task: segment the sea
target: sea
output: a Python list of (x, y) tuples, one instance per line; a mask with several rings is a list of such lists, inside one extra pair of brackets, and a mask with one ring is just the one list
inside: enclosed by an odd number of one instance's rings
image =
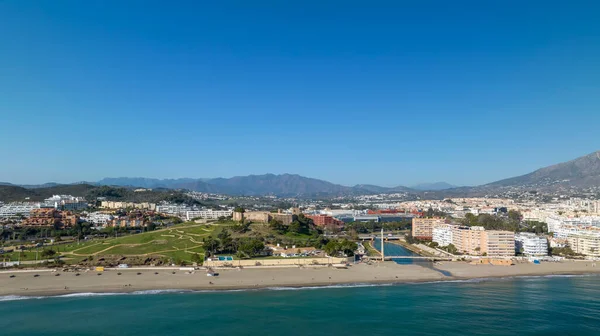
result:
[(283, 336), (306, 335), (509, 335), (600, 335), (600, 277), (593, 275), (555, 276), (525, 277), (385, 285), (354, 284), (341, 286), (222, 291), (144, 291), (127, 294), (96, 294), (88, 293), (30, 298), (15, 296), (0, 297), (0, 335), (250, 335), (272, 335)]

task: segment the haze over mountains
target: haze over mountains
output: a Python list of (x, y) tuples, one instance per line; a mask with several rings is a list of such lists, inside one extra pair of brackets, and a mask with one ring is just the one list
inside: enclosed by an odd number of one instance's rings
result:
[[(155, 189), (159, 188), (174, 189), (184, 189), (201, 192), (256, 196), (260, 195), (295, 196), (335, 196), (405, 192), (419, 194), (425, 192), (434, 192), (439, 198), (445, 195), (458, 196), (465, 196), (477, 194), (487, 194), (511, 188), (550, 191), (557, 191), (569, 188), (588, 188), (600, 187), (600, 151), (570, 161), (539, 169), (531, 173), (479, 186), (469, 187), (455, 187), (444, 182), (427, 183), (416, 185), (411, 188), (402, 186), (392, 187), (383, 187), (374, 185), (360, 184), (353, 186), (345, 186), (294, 174), (284, 174), (278, 175), (272, 174), (241, 176), (229, 178), (203, 178), (195, 179), (191, 178), (169, 179), (135, 178), (124, 177), (116, 178), (105, 178), (97, 182), (80, 182), (75, 184), (86, 183), (96, 185), (103, 185), (133, 187)], [(55, 187), (57, 183), (48, 183), (43, 185), (31, 186), (20, 186), (27, 188)], [(9, 183), (0, 183), (0, 187), (3, 185), (15, 187)]]
[(443, 190), (447, 189), (456, 188), (456, 186), (450, 184), (445, 182), (435, 182), (433, 183), (422, 183), (415, 185), (411, 186), (412, 189), (425, 191), (428, 190), (436, 191), (439, 190)]

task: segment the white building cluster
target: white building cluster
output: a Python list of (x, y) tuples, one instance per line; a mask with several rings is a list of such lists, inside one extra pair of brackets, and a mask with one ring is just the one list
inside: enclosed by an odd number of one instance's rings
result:
[(11, 203), (0, 206), (0, 219), (16, 219), (20, 216), (29, 217), (30, 212), (31, 210), (40, 208), (40, 203), (26, 202), (28, 203)]
[(52, 197), (45, 199), (42, 205), (44, 207), (53, 207), (59, 210), (74, 211), (87, 209), (88, 204), (84, 197), (76, 197), (69, 195), (53, 195)]
[(548, 231), (553, 233), (553, 246), (559, 246), (560, 242), (571, 248), (576, 253), (592, 257), (600, 257), (600, 216), (594, 216), (574, 217), (552, 216), (547, 218)]
[(98, 212), (95, 212), (87, 214), (87, 217), (84, 217), (87, 222), (94, 224), (94, 226), (100, 226), (104, 227), (105, 226), (111, 221), (114, 219), (114, 215)]

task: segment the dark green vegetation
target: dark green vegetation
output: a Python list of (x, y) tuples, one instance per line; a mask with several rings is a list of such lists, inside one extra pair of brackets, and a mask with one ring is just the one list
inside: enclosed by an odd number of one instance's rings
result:
[(298, 216), (294, 216), (292, 223), (288, 225), (283, 225), (280, 221), (274, 220), (269, 221), (269, 227), (276, 232), (283, 235), (285, 234), (289, 234), (289, 236), (302, 235), (321, 234), (322, 230), (314, 225), (313, 221), (307, 217), (302, 214)]
[(345, 226), (345, 230), (349, 232), (353, 231), (359, 234), (370, 233), (381, 230), (381, 228), (387, 231), (410, 230), (412, 226), (411, 220), (408, 219), (404, 221), (392, 222), (357, 222), (347, 223)]
[(241, 223), (237, 222), (231, 222), (231, 225), (221, 227), (212, 236), (205, 239), (204, 244), (208, 255), (225, 254), (233, 254), (240, 258), (249, 258), (269, 255), (264, 246), (268, 244), (285, 246), (308, 247), (322, 248), (330, 241), (322, 235), (322, 230), (313, 224), (312, 220), (302, 215), (294, 216), (293, 222), (289, 225), (285, 225), (278, 221), (274, 220), (267, 224), (246, 222)]
[(560, 247), (555, 247), (553, 248), (549, 248), (549, 254), (554, 256), (571, 257), (582, 257), (584, 256), (575, 252), (569, 247), (559, 248)]
[(543, 233), (547, 233), (547, 224), (540, 222), (521, 222), (521, 214), (511, 209), (506, 216), (499, 216), (486, 214), (474, 215), (470, 213), (467, 213), (461, 223), (468, 226), (482, 226), (487, 230), (503, 230), (515, 232), (532, 232), (540, 234)]
[(30, 189), (12, 185), (0, 185), (0, 200), (5, 202), (20, 201), (24, 201), (28, 196), (31, 201), (41, 201), (54, 195), (61, 194), (68, 194), (76, 196), (81, 196), (85, 195), (96, 187), (86, 184), (75, 184), (73, 185), (59, 185), (50, 187), (36, 188)]
[(340, 240), (331, 240), (322, 248), (326, 253), (331, 256), (336, 256), (341, 253), (347, 256), (353, 256), (357, 246), (355, 242), (350, 241), (346, 239)]
[(29, 197), (29, 201), (41, 201), (54, 195), (63, 194), (85, 197), (90, 202), (94, 200), (98, 197), (104, 197), (108, 200), (113, 201), (142, 202), (146, 202), (157, 203), (162, 201), (166, 201), (176, 203), (198, 204), (201, 203), (187, 196), (181, 191), (158, 189), (150, 191), (134, 192), (133, 189), (123, 187), (95, 186), (87, 184), (74, 184), (72, 185), (58, 185), (49, 187), (37, 188), (27, 188), (10, 185), (0, 185), (0, 200), (5, 202), (24, 201)]

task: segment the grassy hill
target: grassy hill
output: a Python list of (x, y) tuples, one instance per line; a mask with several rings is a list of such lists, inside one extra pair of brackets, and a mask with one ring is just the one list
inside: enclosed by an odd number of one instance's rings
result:
[(94, 241), (81, 245), (74, 244), (66, 247), (62, 253), (64, 257), (87, 257), (91, 256), (98, 257), (113, 256), (117, 255), (122, 256), (158, 256), (191, 262), (193, 254), (197, 253), (201, 256), (204, 252), (202, 240), (211, 234), (213, 230), (212, 226), (194, 224), (190, 225), (184, 224), (165, 229), (123, 237)]
[[(137, 257), (141, 260), (148, 258), (159, 258), (179, 261), (192, 262), (192, 256), (197, 253), (202, 256), (204, 252), (202, 240), (212, 234), (215, 226), (200, 224), (191, 224), (187, 223), (160, 230), (115, 238), (97, 239), (85, 242), (45, 247), (55, 250), (68, 264), (77, 263), (86, 259), (90, 260), (109, 259), (116, 259)], [(19, 257), (18, 252), (6, 254), (2, 257), (13, 261), (20, 260), (24, 261), (37, 259), (35, 251), (28, 250)], [(43, 248), (39, 248), (38, 251), (40, 259)]]

